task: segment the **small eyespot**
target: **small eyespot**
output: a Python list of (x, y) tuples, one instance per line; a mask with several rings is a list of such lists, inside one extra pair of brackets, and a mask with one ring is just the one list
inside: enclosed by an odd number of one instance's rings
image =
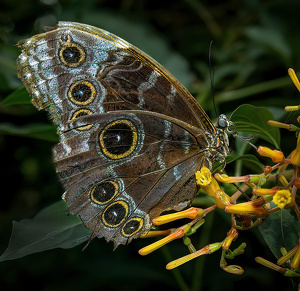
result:
[(60, 39), (61, 48), (59, 50), (59, 57), (62, 63), (67, 66), (70, 67), (77, 67), (83, 63), (85, 59), (86, 55), (84, 48), (79, 44), (72, 41), (72, 38), (68, 35), (62, 35)]
[(94, 99), (96, 95), (96, 90), (94, 86), (91, 82), (85, 80), (81, 80), (72, 84), (70, 88), (69, 87), (68, 96), (69, 98), (74, 104), (79, 105), (86, 105), (91, 103)]
[(116, 227), (118, 226), (124, 221), (128, 214), (128, 204), (124, 201), (117, 201), (107, 206), (104, 210), (101, 217), (102, 217), (103, 224), (108, 227)]
[[(71, 120), (82, 117), (83, 116), (94, 114), (92, 113), (94, 112), (88, 109), (80, 109), (76, 111), (72, 114)], [(93, 125), (94, 124), (90, 124), (80, 127), (79, 127), (75, 129), (82, 130), (86, 130), (90, 129)]]
[(133, 152), (137, 145), (137, 129), (131, 121), (127, 120), (118, 120), (113, 122), (112, 122), (106, 126), (106, 127), (101, 133), (99, 138), (101, 149), (104, 155), (112, 159), (119, 159), (124, 158), (128, 156)]
[(141, 218), (131, 218), (125, 223), (122, 229), (122, 232), (123, 236), (128, 237), (132, 236), (138, 232), (142, 228), (143, 224), (143, 219)]
[(117, 194), (119, 191), (119, 187), (118, 183), (109, 180), (109, 181), (100, 182), (91, 189), (90, 193), (90, 197), (93, 202), (100, 205), (107, 203), (113, 199)]

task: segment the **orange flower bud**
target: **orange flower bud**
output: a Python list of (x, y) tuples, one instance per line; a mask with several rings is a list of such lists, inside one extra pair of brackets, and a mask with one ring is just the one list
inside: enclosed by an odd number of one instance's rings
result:
[(227, 236), (223, 242), (222, 245), (223, 250), (228, 250), (232, 242), (232, 241), (236, 240), (237, 236), (238, 238), (238, 233), (236, 229), (233, 228), (231, 229), (227, 232)]
[(153, 219), (152, 222), (155, 225), (160, 225), (168, 223), (175, 220), (186, 218), (193, 219), (197, 217), (198, 216), (203, 216), (204, 212), (204, 209), (192, 207), (188, 209), (183, 211), (178, 212), (160, 216)]
[(172, 233), (164, 238), (149, 245), (139, 250), (139, 254), (145, 256), (143, 255), (147, 255), (161, 247), (174, 240), (180, 238), (184, 236), (186, 232), (190, 229), (190, 225), (185, 225), (183, 226), (178, 228)]
[(270, 189), (266, 188), (254, 188), (252, 191), (253, 194), (257, 196), (262, 196), (273, 195), (277, 194), (275, 193), (283, 188), (279, 186), (276, 186)]
[(265, 208), (261, 205), (265, 202), (264, 199), (258, 198), (257, 200), (246, 202), (245, 203), (233, 204), (230, 205), (225, 208), (225, 212), (232, 214), (253, 214), (257, 216), (258, 217), (262, 216), (265, 212)]
[(284, 156), (282, 152), (277, 150), (272, 150), (266, 147), (259, 146), (258, 150), (257, 151), (259, 155), (271, 158), (274, 163), (284, 162)]
[(254, 188), (252, 191), (253, 194), (257, 196), (261, 196), (274, 195), (277, 191), (279, 189), (275, 189), (271, 188), (273, 189), (259, 188)]

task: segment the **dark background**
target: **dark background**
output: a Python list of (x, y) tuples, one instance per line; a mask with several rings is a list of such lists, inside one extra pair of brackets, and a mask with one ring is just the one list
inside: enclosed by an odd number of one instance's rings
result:
[[(20, 40), (42, 32), (45, 25), (54, 25), (60, 20), (81, 22), (103, 28), (129, 41), (152, 56), (168, 69), (188, 88), (214, 120), (209, 74), (208, 57), (209, 42), (213, 40), (212, 62), (216, 69), (214, 88), (218, 111), (228, 115), (241, 104), (247, 103), (270, 108), (277, 119), (284, 121), (283, 106), (299, 104), (299, 95), (287, 76), (287, 69), (291, 67), (298, 71), (300, 66), (299, 49), (299, 0), (202, 1), (190, 0), (158, 1), (108, 0), (96, 1), (54, 0), (28, 1), (0, 0), (0, 101), (22, 85), (16, 74), (15, 60), (19, 53), (14, 45)], [(240, 276), (229, 275), (219, 268), (220, 252), (193, 261), (179, 268), (174, 272), (165, 270), (166, 263), (189, 252), (180, 240), (146, 257), (139, 256), (137, 251), (152, 240), (136, 240), (128, 246), (122, 246), (113, 252), (113, 245), (102, 240), (94, 240), (86, 251), (82, 252), (82, 245), (68, 250), (56, 249), (0, 264), (0, 290), (154, 290), (159, 288), (166, 290), (292, 290), (291, 281), (280, 274), (262, 267), (254, 262), (254, 256), (261, 256), (276, 261), (257, 231), (241, 232), (235, 247), (243, 241), (247, 242), (246, 253), (234, 260), (233, 264), (240, 264), (246, 272)], [(34, 217), (41, 209), (59, 200), (63, 190), (58, 182), (52, 162), (51, 149), (54, 143), (28, 137), (24, 134), (9, 131), (0, 135), (1, 164), (0, 247), (1, 254), (7, 246), (12, 227), (11, 221)], [(22, 126), (34, 123), (48, 123), (45, 112), (38, 112), (30, 105), (0, 108), (0, 124)], [(198, 248), (223, 239), (230, 226), (220, 211), (208, 217), (205, 227), (195, 235), (195, 244)], [(296, 141), (283, 133), (281, 148), (291, 151)], [(234, 171), (234, 167), (230, 166), (229, 171)]]

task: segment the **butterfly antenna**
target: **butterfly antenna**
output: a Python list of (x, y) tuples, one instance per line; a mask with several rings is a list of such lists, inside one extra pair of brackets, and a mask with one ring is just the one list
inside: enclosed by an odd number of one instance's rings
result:
[(217, 112), (215, 100), (214, 91), (214, 79), (215, 69), (216, 68), (212, 67), (211, 61), (212, 47), (213, 41), (211, 41), (209, 47), (209, 61), (210, 75), (211, 91), (213, 102), (214, 110), (217, 117), (219, 117), (218, 113)]

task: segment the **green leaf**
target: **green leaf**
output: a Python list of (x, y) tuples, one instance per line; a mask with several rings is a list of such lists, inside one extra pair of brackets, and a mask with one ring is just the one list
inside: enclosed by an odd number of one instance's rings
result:
[(22, 126), (17, 126), (13, 124), (9, 123), (0, 123), (0, 134), (5, 134), (10, 135), (21, 136), (39, 139), (54, 142), (58, 142), (58, 138), (56, 132), (56, 128), (54, 125), (42, 124), (29, 124)]
[(0, 258), (0, 262), (3, 261), (17, 259), (35, 253), (57, 248), (62, 248), (64, 249), (71, 248), (87, 240), (90, 235), (90, 231), (84, 227), (80, 219), (76, 216), (68, 215), (66, 211), (67, 206), (64, 201), (59, 201), (49, 206), (41, 211), (32, 219), (24, 219), (19, 222), (13, 221), (13, 230), (8, 247)]
[(274, 255), (277, 259), (282, 256), (280, 252), (280, 247), (285, 247), (289, 251), (294, 247), (295, 247), (298, 241), (298, 233), (300, 230), (300, 226), (298, 221), (295, 216), (292, 215), (290, 210), (283, 209), (270, 215), (259, 228), (260, 231), (265, 241)]
[(267, 120), (275, 120), (273, 115), (267, 108), (261, 107), (256, 107), (252, 105), (247, 104), (239, 107), (232, 113), (230, 120), (234, 122), (237, 127), (237, 131), (247, 132), (268, 142), (275, 146), (275, 148), (280, 148), (280, 132), (278, 128), (272, 127), (267, 124)]
[(18, 105), (31, 104), (31, 99), (25, 87), (20, 87), (22, 88), (19, 88), (5, 98), (0, 104), (1, 107), (11, 106), (14, 105)]

